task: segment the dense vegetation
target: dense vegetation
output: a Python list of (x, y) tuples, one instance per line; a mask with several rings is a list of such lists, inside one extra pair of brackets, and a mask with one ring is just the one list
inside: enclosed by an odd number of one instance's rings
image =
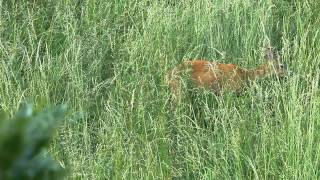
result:
[[(0, 103), (2, 110), (13, 116), (21, 102), (34, 102), (36, 108), (42, 108), (49, 104), (68, 104), (67, 120), (60, 126), (58, 135), (51, 143), (50, 151), (55, 158), (71, 169), (70, 178), (83, 179), (167, 179), (173, 177), (201, 179), (314, 179), (319, 178), (320, 160), (320, 95), (319, 91), (320, 43), (319, 31), (320, 23), (320, 3), (316, 0), (255, 0), (193, 0), (177, 1), (159, 0), (155, 1), (145, 0), (45, 0), (0, 0)], [(248, 88), (241, 97), (231, 93), (217, 98), (209, 92), (201, 90), (187, 91), (183, 103), (173, 112), (170, 107), (170, 95), (165, 80), (165, 74), (182, 60), (192, 58), (204, 58), (221, 62), (238, 64), (244, 67), (253, 67), (262, 63), (261, 48), (266, 40), (270, 40), (274, 46), (282, 52), (282, 58), (288, 65), (292, 73), (284, 80), (270, 78), (256, 83)]]
[(0, 180), (17, 180), (21, 179), (32, 180), (38, 179), (53, 180), (61, 180), (66, 171), (59, 163), (54, 161), (47, 152), (46, 146), (48, 145), (52, 137), (54, 131), (57, 127), (64, 114), (65, 108), (61, 106), (54, 108), (48, 108), (42, 112), (38, 112), (33, 110), (32, 106), (28, 104), (29, 105), (23, 105), (19, 111), (15, 115), (11, 120), (4, 111), (0, 113)]

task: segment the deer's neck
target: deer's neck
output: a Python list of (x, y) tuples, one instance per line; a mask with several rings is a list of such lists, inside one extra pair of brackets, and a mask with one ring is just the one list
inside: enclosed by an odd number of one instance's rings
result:
[(269, 66), (268, 64), (265, 64), (261, 65), (256, 68), (247, 70), (247, 76), (248, 80), (254, 81), (260, 79), (261, 79), (269, 75), (270, 74), (269, 70)]

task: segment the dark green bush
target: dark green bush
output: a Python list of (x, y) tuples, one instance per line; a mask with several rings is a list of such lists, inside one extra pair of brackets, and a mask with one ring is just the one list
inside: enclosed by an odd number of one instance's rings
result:
[(24, 105), (16, 114), (12, 119), (9, 119), (7, 115), (3, 112), (1, 113), (0, 120), (0, 179), (20, 179), (61, 179), (65, 173), (64, 169), (46, 153), (46, 148), (49, 143), (54, 131), (57, 127), (58, 123), (64, 116), (65, 106), (59, 106), (45, 110), (42, 112), (34, 112), (31, 105)]

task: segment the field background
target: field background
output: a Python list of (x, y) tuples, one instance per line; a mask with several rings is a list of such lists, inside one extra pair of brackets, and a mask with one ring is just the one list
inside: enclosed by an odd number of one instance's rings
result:
[[(169, 179), (173, 177), (184, 179), (320, 179), (320, 95), (319, 91), (320, 57), (320, 4), (318, 0), (263, 0), (259, 1), (247, 0), (189, 0), (181, 1), (157, 0), (153, 1), (147, 0), (73, 0), (0, 0), (0, 103), (2, 109), (12, 114), (16, 112), (21, 102), (33, 102), (37, 109), (41, 109), (47, 105), (64, 103), (69, 107), (66, 119), (51, 144), (50, 150), (59, 162), (70, 169), (70, 179)], [(198, 90), (186, 92), (182, 103), (174, 113), (170, 107), (170, 95), (165, 80), (165, 74), (182, 60), (192, 58), (203, 58), (228, 63), (234, 63), (250, 68), (262, 63), (261, 52), (264, 42), (269, 39), (280, 52), (292, 73), (286, 80), (270, 79), (259, 81), (252, 86), (240, 97), (230, 94), (218, 98), (208, 92)]]

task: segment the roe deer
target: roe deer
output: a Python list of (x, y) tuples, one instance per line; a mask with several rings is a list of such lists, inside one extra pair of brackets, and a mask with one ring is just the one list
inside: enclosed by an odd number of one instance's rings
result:
[(240, 92), (243, 87), (245, 87), (248, 81), (254, 81), (265, 77), (271, 75), (276, 75), (280, 77), (285, 75), (287, 71), (286, 65), (282, 63), (279, 53), (272, 47), (269, 46), (268, 48), (265, 48), (265, 52), (264, 57), (267, 62), (253, 69), (248, 69), (240, 67), (234, 64), (227, 64), (215, 62), (204, 60), (189, 60), (182, 63), (178, 65), (171, 71), (167, 75), (167, 81), (170, 87), (171, 91), (173, 95), (174, 101), (179, 101), (180, 97), (181, 85), (182, 80), (186, 77), (185, 81), (186, 80), (191, 80), (195, 86), (199, 87), (203, 87), (212, 90), (214, 93), (219, 94), (223, 93), (225, 91), (231, 91)]

